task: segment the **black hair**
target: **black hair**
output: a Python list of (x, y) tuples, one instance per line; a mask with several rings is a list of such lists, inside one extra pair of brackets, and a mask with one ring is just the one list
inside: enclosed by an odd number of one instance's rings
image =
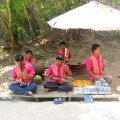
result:
[(92, 47), (92, 52), (94, 52), (94, 50), (95, 50), (99, 47), (101, 46), (98, 44), (93, 44)]
[(28, 50), (27, 49), (26, 54), (29, 53), (33, 54), (34, 53), (30, 50)]
[(21, 60), (22, 62), (24, 58), (23, 55), (16, 55), (15, 57), (15, 61), (20, 62)]
[(61, 47), (62, 44), (65, 45), (67, 44), (65, 42), (61, 42), (60, 45)]
[(60, 54), (56, 56), (56, 60), (60, 60), (63, 61), (64, 60), (64, 56), (61, 54)]

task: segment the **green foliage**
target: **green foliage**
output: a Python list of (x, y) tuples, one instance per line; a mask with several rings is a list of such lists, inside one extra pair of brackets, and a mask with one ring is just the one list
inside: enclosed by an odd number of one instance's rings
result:
[(38, 60), (41, 60), (46, 59), (41, 55), (34, 55), (32, 56)]
[(4, 49), (2, 47), (0, 50), (0, 53), (3, 53), (4, 51)]
[[(54, 29), (50, 27), (46, 22), (53, 18), (68, 11), (77, 7), (90, 1), (92, 0), (25, 0), (25, 3), (28, 14), (28, 16), (32, 25), (34, 31), (37, 37), (38, 36), (43, 35), (49, 32), (50, 31), (54, 30)], [(22, 41), (30, 39), (28, 40), (30, 40), (34, 38), (32, 32), (28, 23), (27, 18), (24, 11), (23, 2), (22, 0), (10, 0), (10, 6), (12, 13), (12, 27), (15, 41), (21, 42)], [(112, 6), (118, 9), (120, 9), (120, 1), (118, 0), (96, 0), (101, 3)], [(8, 13), (6, 0), (3, 0), (3, 2), (1, 2), (0, 8), (0, 12), (3, 14), (7, 21), (8, 21)], [(6, 36), (2, 34), (5, 34), (2, 29), (0, 29), (0, 36)], [(9, 40), (7, 36), (5, 40)], [(114, 33), (113, 31), (112, 33)]]

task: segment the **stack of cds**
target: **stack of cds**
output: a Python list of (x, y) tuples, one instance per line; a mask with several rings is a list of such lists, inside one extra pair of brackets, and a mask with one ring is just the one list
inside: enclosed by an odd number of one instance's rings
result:
[(95, 85), (86, 86), (80, 87), (74, 87), (74, 94), (79, 94), (92, 95), (99, 95), (104, 94), (102, 95), (107, 94), (105, 95), (110, 94), (111, 94), (111, 89), (108, 85), (108, 83), (101, 83), (101, 81), (97, 81), (96, 80)]

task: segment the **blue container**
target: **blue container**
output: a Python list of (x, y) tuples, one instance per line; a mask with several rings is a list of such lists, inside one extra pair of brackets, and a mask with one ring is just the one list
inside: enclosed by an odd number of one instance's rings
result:
[(85, 103), (93, 103), (93, 96), (89, 95), (85, 96), (84, 95), (85, 101)]

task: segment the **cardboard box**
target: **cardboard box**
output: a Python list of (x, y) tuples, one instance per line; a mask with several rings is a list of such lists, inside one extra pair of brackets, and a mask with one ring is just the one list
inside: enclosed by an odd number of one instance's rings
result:
[(98, 87), (97, 88), (97, 93), (100, 94), (105, 94), (104, 87), (100, 86)]
[(104, 90), (105, 94), (111, 94), (111, 87), (104, 87)]
[(97, 94), (97, 90), (96, 86), (91, 86), (90, 90), (91, 94)]
[(83, 93), (86, 94), (91, 94), (90, 87), (91, 86), (83, 86)]
[(104, 87), (108, 87), (108, 83), (102, 83), (103, 88)]
[(97, 87), (101, 86), (101, 81), (95, 81), (95, 86)]
[(74, 87), (74, 94), (83, 94), (83, 88), (81, 87)]

